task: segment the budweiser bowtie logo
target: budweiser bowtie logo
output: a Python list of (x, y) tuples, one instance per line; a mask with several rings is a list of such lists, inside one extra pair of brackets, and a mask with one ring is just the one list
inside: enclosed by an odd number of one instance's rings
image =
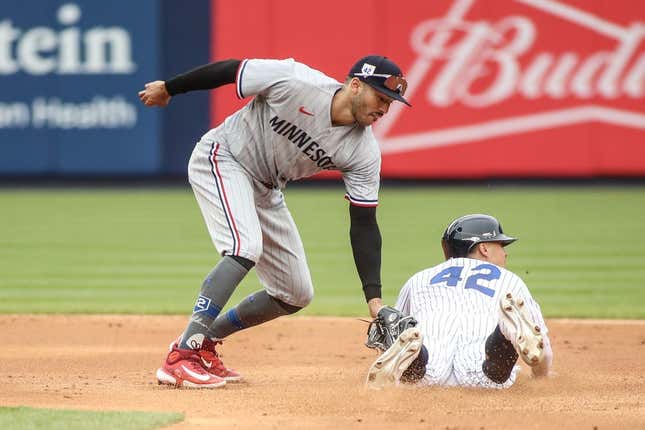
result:
[[(456, 117), (465, 118), (464, 112), (472, 111), (485, 121), (464, 121), (447, 128), (433, 127), (434, 131), (422, 130), (413, 134), (399, 134), (393, 127), (405, 109), (399, 104), (393, 104), (389, 114), (383, 117), (375, 129), (380, 138), (384, 154), (486, 139), (498, 136), (594, 121), (608, 122), (645, 131), (645, 115), (642, 102), (645, 97), (645, 24), (632, 17), (633, 22), (624, 26), (564, 3), (551, 0), (515, 0), (507, 5), (521, 5), (522, 12), (518, 13), (508, 6), (508, 15), (492, 18), (470, 16), (476, 0), (455, 0), (445, 16), (423, 20), (411, 31), (410, 44), (416, 58), (406, 73), (409, 83), (408, 98), (417, 106), (437, 112), (454, 109), (462, 113)], [(558, 43), (545, 48), (539, 44), (547, 38)], [(561, 33), (544, 35), (555, 28), (562, 27)], [(584, 36), (568, 38), (572, 31)], [(548, 25), (540, 25), (549, 19)]]

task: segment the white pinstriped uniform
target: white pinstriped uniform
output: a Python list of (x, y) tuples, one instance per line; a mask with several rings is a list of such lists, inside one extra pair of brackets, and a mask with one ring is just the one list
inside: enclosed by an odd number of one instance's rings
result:
[(354, 205), (372, 207), (378, 205), (379, 176), (381, 159), (379, 148), (370, 127), (355, 125), (333, 127), (331, 123), (331, 104), (333, 96), (342, 86), (338, 81), (293, 60), (242, 60), (236, 80), (238, 97), (255, 96), (247, 105), (227, 118), (222, 124), (206, 133), (196, 145), (189, 163), (189, 179), (214, 244), (221, 255), (238, 255), (256, 262), (256, 270), (262, 284), (271, 295), (291, 305), (306, 306), (313, 296), (313, 288), (302, 242), (281, 191), (288, 181), (310, 176), (323, 170), (338, 170), (342, 172), (346, 190), (345, 197)]
[(515, 382), (519, 366), (515, 366), (509, 379), (503, 384), (494, 383), (482, 372), (482, 364), (485, 359), (485, 341), (499, 323), (502, 333), (508, 333), (499, 317), (499, 297), (509, 292), (516, 298), (523, 298), (527, 309), (533, 321), (541, 327), (545, 342), (548, 343), (547, 330), (539, 305), (532, 297), (526, 285), (518, 276), (503, 268), (481, 260), (466, 258), (453, 258), (434, 267), (421, 271), (410, 278), (401, 290), (395, 308), (416, 318), (424, 337), (424, 344), (430, 353), (425, 375), (419, 385), (435, 385), (492, 388), (507, 388)]

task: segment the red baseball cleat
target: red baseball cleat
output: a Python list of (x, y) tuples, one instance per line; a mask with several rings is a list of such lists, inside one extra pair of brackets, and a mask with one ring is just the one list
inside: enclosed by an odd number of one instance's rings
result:
[[(242, 375), (233, 369), (225, 367), (219, 355), (216, 350), (216, 345), (223, 344), (221, 340), (214, 341), (205, 336), (202, 339), (201, 335), (194, 344), (194, 350), (200, 357), (202, 367), (213, 375), (223, 379), (228, 382), (237, 382), (242, 380)], [(181, 344), (181, 335), (176, 340), (169, 345), (169, 350), (176, 348)]]
[(156, 374), (159, 384), (172, 385), (177, 387), (198, 388), (216, 388), (224, 386), (227, 381), (215, 375), (206, 370), (202, 365), (200, 356), (196, 351), (189, 349), (180, 349), (173, 345), (162, 367), (157, 370)]
[(202, 344), (201, 348), (198, 352), (202, 362), (202, 365), (212, 374), (221, 378), (222, 378), (228, 382), (237, 382), (242, 380), (242, 375), (233, 369), (225, 367), (219, 355), (216, 350), (216, 345), (222, 343), (222, 341), (213, 341), (207, 338), (205, 338)]

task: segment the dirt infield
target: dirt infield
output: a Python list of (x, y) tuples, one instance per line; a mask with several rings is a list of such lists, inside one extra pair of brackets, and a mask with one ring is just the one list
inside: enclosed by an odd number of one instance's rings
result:
[(285, 318), (235, 335), (222, 347), (225, 363), (244, 373), (246, 382), (214, 390), (179, 390), (157, 386), (153, 373), (162, 360), (167, 343), (184, 327), (187, 317), (129, 316), (26, 316), (0, 315), (0, 375), (3, 385), (0, 395), (0, 405), (109, 410), (175, 411), (186, 413), (186, 420), (170, 429), (225, 428), (335, 429), (414, 428), (462, 429), (645, 429), (645, 321), (590, 321), (548, 320), (554, 347), (556, 375), (548, 380), (532, 380), (525, 367), (513, 388), (503, 391), (436, 388), (415, 389), (406, 388), (371, 391), (362, 387), (366, 371), (375, 355), (362, 346), (366, 324), (355, 319), (298, 317)]

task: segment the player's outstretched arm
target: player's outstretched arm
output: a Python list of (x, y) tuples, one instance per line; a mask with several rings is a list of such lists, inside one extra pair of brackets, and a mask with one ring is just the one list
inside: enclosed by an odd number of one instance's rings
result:
[(227, 84), (234, 83), (236, 78), (237, 69), (241, 61), (234, 59), (228, 60), (220, 61), (198, 67), (194, 69), (176, 76), (166, 81), (155, 81), (147, 83), (144, 89), (138, 93), (140, 100), (147, 106), (167, 106), (172, 96), (191, 91), (211, 89)]
[(382, 241), (380, 231), (376, 219), (376, 208), (372, 207), (361, 207), (350, 205), (350, 238), (355, 262), (360, 279), (371, 316), (374, 318), (382, 306), (381, 295), (381, 281), (380, 277), (381, 261), (381, 247)]

